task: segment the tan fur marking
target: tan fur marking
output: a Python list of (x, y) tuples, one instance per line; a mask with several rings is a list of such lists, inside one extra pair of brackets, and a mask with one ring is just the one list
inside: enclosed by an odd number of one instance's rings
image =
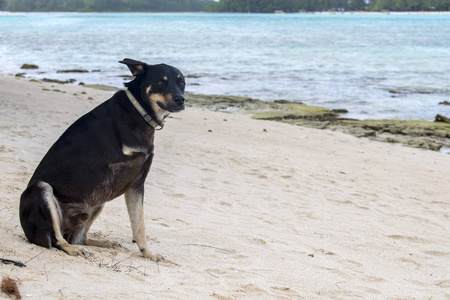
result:
[(177, 75), (177, 78), (181, 78), (181, 75)]
[(87, 239), (86, 244), (88, 246), (92, 246), (106, 248), (110, 248), (121, 247), (120, 243), (119, 243), (115, 241), (103, 240)]
[(160, 261), (165, 259), (159, 255), (153, 255), (148, 246), (145, 231), (144, 215), (143, 206), (143, 194), (132, 189), (129, 189), (125, 194), (126, 203), (131, 223), (132, 230), (133, 234), (133, 239), (136, 243), (142, 255), (146, 258), (148, 258), (154, 261)]
[(142, 65), (139, 65), (135, 66), (132, 72), (133, 75), (135, 76), (144, 72), (144, 69)]
[(133, 190), (128, 190), (130, 191), (125, 192), (125, 197), (128, 211), (132, 227), (133, 234), (133, 238), (136, 242), (139, 248), (148, 248), (145, 235), (145, 225), (143, 221), (143, 195)]
[(168, 81), (168, 77), (166, 76), (164, 76), (163, 79), (164, 81)]
[(170, 114), (169, 112), (161, 108), (157, 103), (158, 101), (161, 102), (166, 103), (167, 100), (166, 99), (162, 94), (152, 94), (150, 97), (150, 103), (153, 110), (158, 119), (158, 121), (161, 121)]
[(63, 238), (61, 230), (61, 212), (56, 199), (53, 194), (53, 190), (51, 186), (44, 182), (39, 183), (39, 185), (44, 191), (43, 197), (47, 204), (50, 211), (52, 222), (52, 226), (55, 233), (55, 237), (57, 241), (57, 245), (64, 251), (68, 254), (72, 256), (82, 255), (88, 258), (89, 253), (84, 247), (77, 245), (71, 245)]

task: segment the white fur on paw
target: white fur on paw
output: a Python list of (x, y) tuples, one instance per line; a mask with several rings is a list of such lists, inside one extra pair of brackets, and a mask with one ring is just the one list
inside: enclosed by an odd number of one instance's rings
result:
[(158, 254), (153, 255), (150, 251), (141, 251), (141, 252), (144, 257), (149, 259), (155, 262), (165, 262), (165, 258), (162, 255)]

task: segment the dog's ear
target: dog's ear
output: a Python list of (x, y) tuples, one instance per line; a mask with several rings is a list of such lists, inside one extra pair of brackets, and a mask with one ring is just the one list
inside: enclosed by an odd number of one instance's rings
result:
[(126, 58), (122, 61), (119, 61), (119, 63), (122, 63), (127, 65), (133, 75), (136, 76), (140, 75), (145, 74), (146, 71), (148, 66), (146, 63), (138, 61), (131, 59)]

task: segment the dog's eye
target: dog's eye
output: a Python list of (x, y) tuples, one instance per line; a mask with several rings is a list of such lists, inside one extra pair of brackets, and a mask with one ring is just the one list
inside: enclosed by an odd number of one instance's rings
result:
[(158, 85), (161, 87), (163, 87), (167, 85), (168, 83), (168, 79), (165, 75), (159, 82), (158, 80)]
[(180, 84), (181, 87), (184, 87), (185, 86), (185, 82), (183, 81), (181, 81)]

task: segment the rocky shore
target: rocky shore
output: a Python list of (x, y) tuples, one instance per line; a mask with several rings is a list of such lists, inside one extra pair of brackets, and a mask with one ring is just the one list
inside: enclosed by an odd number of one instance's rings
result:
[[(399, 143), (410, 147), (426, 149), (436, 151), (450, 152), (450, 122), (448, 117), (438, 115), (435, 122), (414, 120), (373, 120), (369, 119), (363, 120), (345, 118), (346, 109), (332, 110), (327, 108), (307, 105), (302, 103), (279, 100), (272, 102), (267, 102), (246, 97), (213, 95), (205, 95), (186, 93), (188, 106), (204, 108), (214, 111), (249, 114), (255, 119), (272, 120), (307, 127), (321, 129), (325, 129), (347, 133), (359, 137), (363, 137), (378, 141), (392, 143)], [(119, 89), (114, 87), (101, 85), (86, 85), (86, 87), (109, 91), (114, 91)], [(45, 78), (41, 81), (59, 84), (74, 84), (74, 79), (63, 81)], [(25, 77), (25, 73), (18, 73), (16, 77)], [(32, 82), (39, 82), (42, 80), (31, 79)]]
[(210, 95), (199, 95), (187, 93), (188, 106), (208, 108), (210, 110), (234, 113), (244, 113), (251, 114), (254, 119), (270, 120), (319, 129), (325, 129), (347, 133), (359, 137), (364, 137), (383, 142), (400, 143), (406, 146), (437, 151), (446, 149), (450, 149), (450, 124), (444, 122), (389, 120), (361, 120), (345, 118), (345, 110), (331, 110), (326, 108), (306, 105), (298, 103), (281, 100), (273, 102), (266, 102), (245, 97)]

